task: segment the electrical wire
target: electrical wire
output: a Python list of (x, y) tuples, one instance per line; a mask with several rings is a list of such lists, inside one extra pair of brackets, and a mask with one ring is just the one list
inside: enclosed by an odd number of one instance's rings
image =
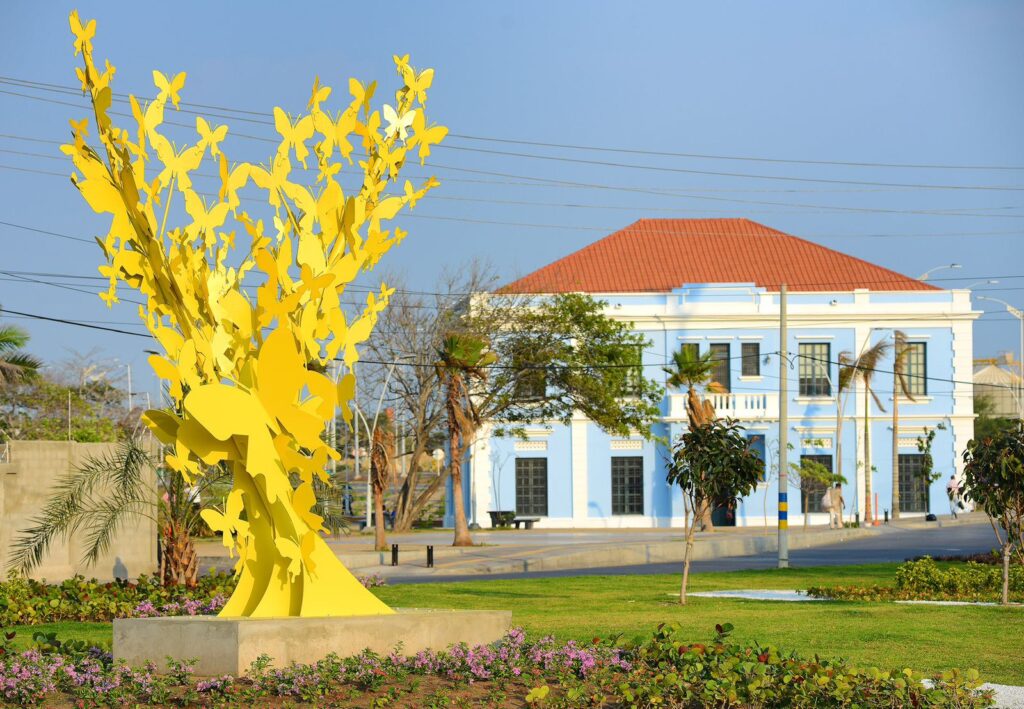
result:
[[(1018, 171), (1024, 170), (1024, 166), (905, 163), (777, 158), (649, 150), (628, 148), (573, 144), (480, 136), (450, 132), (449, 137), (470, 141), (523, 145), (538, 147), (584, 151), (618, 153), (661, 157), (784, 164), (911, 169)], [(266, 125), (274, 125), (271, 113), (191, 102), (181, 101), (180, 106), (199, 108), (233, 114), (241, 114), (260, 117), (259, 119), (248, 119), (233, 115), (217, 116)], [(83, 93), (79, 87), (4, 76), (0, 76), (0, 83), (38, 90), (79, 96)], [(113, 92), (111, 96), (120, 101), (127, 101), (130, 94)], [(198, 115), (212, 115), (186, 109), (181, 110)], [(153, 98), (135, 97), (152, 102)]]

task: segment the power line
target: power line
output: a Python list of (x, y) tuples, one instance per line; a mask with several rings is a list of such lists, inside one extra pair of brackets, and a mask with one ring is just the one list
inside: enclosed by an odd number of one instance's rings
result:
[[(836, 212), (868, 213), (1001, 218), (1024, 218), (1024, 214), (1009, 214), (978, 213), (984, 211), (994, 212), (1021, 209), (1018, 205), (991, 207), (970, 207), (938, 210), (916, 209), (894, 209), (871, 207), (847, 207), (836, 205), (825, 205), (720, 197), (690, 192), (592, 183), (468, 168), (441, 164), (432, 161), (428, 166), (435, 169), (529, 181), (541, 184), (582, 189), (595, 189), (626, 192), (664, 197), (686, 198), (694, 200), (793, 208), (801, 210), (816, 210), (821, 213)], [(64, 174), (0, 164), (0, 168), (40, 174), (47, 174), (64, 177)], [(531, 224), (510, 224), (506, 222), (495, 222), (478, 221), (469, 223), (491, 223), (501, 225), (537, 227)], [(554, 225), (549, 228), (579, 229), (579, 227), (564, 225)], [(176, 124), (170, 121), (164, 121), (169, 124), (192, 128), (186, 124)], [(259, 138), (272, 144), (277, 141)], [(113, 111), (113, 115), (128, 116)], [(235, 133), (240, 137), (253, 137)], [(206, 177), (212, 176), (197, 173)]]
[[(468, 141), (510, 144), (561, 149), (694, 159), (786, 164), (915, 169), (1017, 171), (1024, 170), (1024, 166), (876, 162), (778, 158), (648, 150), (642, 149), (573, 144), (480, 136), (450, 132), (450, 137)], [(0, 76), (0, 82), (33, 89), (72, 95), (81, 95), (81, 89), (72, 86), (10, 77)], [(240, 118), (236, 116), (218, 116), (266, 125), (273, 125), (271, 113), (191, 102), (181, 101), (180, 105), (238, 114), (261, 117), (262, 120)], [(129, 94), (113, 92), (115, 100), (127, 101)], [(211, 115), (185, 109), (180, 110), (199, 115)], [(153, 98), (143, 98), (141, 99), (152, 102)]]
[[(880, 280), (862, 280), (846, 282), (795, 282), (788, 284), (794, 287), (824, 287), (831, 291), (836, 290), (836, 286), (848, 285), (858, 287), (864, 284), (892, 284), (892, 280)], [(0, 220), (0, 225), (26, 230), (47, 235), (92, 244), (96, 242), (84, 238)], [(979, 276), (939, 277), (933, 278), (929, 282), (946, 282), (1024, 278), (1024, 274), (1005, 274), (992, 276)], [(476, 292), (449, 292), (407, 289), (397, 289), (401, 293), (413, 295), (456, 296), (466, 296), (480, 294)], [(731, 293), (723, 297), (735, 297), (736, 291), (751, 286), (717, 285), (700, 286), (700, 292), (711, 290), (727, 290)], [(66, 274), (43, 272), (21, 272), (13, 271), (10, 273), (20, 273), (32, 275), (51, 275), (55, 277), (86, 278), (100, 279), (100, 276), (88, 276), (77, 274)], [(365, 292), (376, 291), (377, 288), (355, 284), (351, 284), (345, 289)], [(975, 289), (971, 292), (1017, 290), (1013, 287)], [(537, 293), (516, 293), (516, 295), (552, 295), (549, 293), (535, 292)]]
[[(100, 330), (133, 336), (150, 338), (151, 335), (121, 329), (89, 324), (81, 321), (51, 317), (0, 307), (0, 311), (28, 318), (68, 325)], [(495, 368), (519, 370), (529, 369), (546, 370), (573, 369), (584, 370), (614, 368), (632, 368), (661, 365), (645, 365), (641, 362), (640, 364), (622, 364), (583, 366), (563, 365), (484, 365), (489, 368)], [(414, 363), (402, 360), (391, 360), (393, 361), (360, 359), (360, 363), (391, 366), (434, 367), (433, 363)], [(926, 380), (974, 386), (974, 382), (929, 376), (920, 376)], [(872, 368), (874, 373), (895, 373), (891, 370)], [(779, 351), (758, 354), (759, 356), (780, 355)], [(1013, 388), (1008, 385), (991, 384), (987, 386)], [(745, 358), (740, 355), (728, 357), (729, 360)], [(827, 360), (831, 364), (842, 365), (839, 361)]]
[[(1003, 185), (954, 185), (911, 183), (897, 183), (857, 180), (847, 180), (827, 178), (817, 178), (701, 170), (686, 168), (634, 164), (546, 155), (441, 144), (434, 149), (442, 149), (532, 159), (628, 169), (723, 177), (808, 183), (855, 185), (864, 186), (898, 187), (937, 190), (997, 191), (1024, 192), (1024, 187)], [(0, 93), (43, 102), (83, 109), (88, 107), (79, 104), (1, 89)], [(275, 139), (237, 133), (233, 136), (273, 143), (279, 142)], [(190, 128), (194, 126), (165, 119), (164, 124)], [(111, 115), (134, 118), (129, 114), (110, 110)]]
[[(521, 228), (531, 228), (602, 232), (606, 233), (618, 230), (620, 227), (587, 226), (558, 224), (545, 224), (478, 219), (458, 216), (432, 215), (405, 213), (396, 218), (406, 218), (447, 221), (451, 222)], [(933, 216), (950, 216), (1024, 219), (1024, 214), (984, 214), (943, 210), (898, 210), (874, 208), (850, 208), (834, 206), (827, 206), (820, 209), (831, 210), (876, 213), (911, 214)], [(712, 197), (705, 195), (668, 195), (664, 193), (640, 189), (610, 187), (606, 189), (648, 193), (663, 196), (678, 196), (701, 200), (818, 208), (814, 205), (797, 205), (785, 203)], [(69, 179), (67, 174), (51, 171), (0, 164), (0, 169), (4, 169)], [(482, 172), (460, 168), (432, 165), (444, 169), (461, 170), (471, 172)], [(1004, 210), (1021, 208), (1014, 206), (982, 209)], [(248, 197), (240, 197), (244, 201), (263, 201)], [(207, 174), (199, 173), (195, 176), (213, 177)], [(851, 238), (847, 235), (827, 238)], [(1013, 230), (1004, 233), (1019, 233)], [(600, 185), (590, 185), (601, 189)], [(524, 178), (528, 179), (545, 179), (543, 178)], [(209, 194), (199, 193), (209, 197)], [(586, 183), (574, 183), (582, 185)]]

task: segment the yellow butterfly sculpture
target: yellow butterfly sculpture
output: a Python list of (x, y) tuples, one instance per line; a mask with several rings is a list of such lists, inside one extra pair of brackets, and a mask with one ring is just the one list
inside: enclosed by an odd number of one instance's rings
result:
[[(110, 218), (108, 234), (97, 240), (104, 254), (100, 272), (110, 286), (101, 296), (110, 306), (118, 301), (118, 287), (134, 289), (143, 302), (138, 311), (161, 353), (150, 356), (150, 365), (169, 391), (171, 406), (145, 412), (143, 420), (165, 447), (165, 466), (191, 482), (211, 466), (222, 466), (233, 474), (233, 486), (222, 510), (205, 509), (203, 517), (238, 554), (236, 588), (221, 614), (228, 616), (290, 616), (373, 615), (393, 612), (358, 582), (323, 539), (325, 521), (312, 484), (316, 478), (330, 484), (326, 465), (340, 455), (324, 441), (326, 427), (338, 408), (350, 424), (355, 383), (352, 368), (394, 290), (382, 284), (355, 313), (347, 312), (340, 300), (347, 286), (374, 267), (407, 233), (387, 224), (439, 184), (432, 178), (398, 196), (386, 188), (398, 185), (411, 133), (423, 159), (445, 133), (422, 115), (432, 74), (404, 71), (409, 57), (395, 57), (403, 82), (395, 105), (383, 108), (387, 127), (381, 132), (381, 112), (371, 106), (377, 83), (348, 82), (352, 101), (333, 114), (323, 109), (333, 92), (315, 80), (306, 114), (290, 117), (280, 107), (273, 110), (280, 143), (263, 165), (230, 161), (222, 146), (229, 126), (214, 127), (197, 117), (198, 144), (176, 147), (161, 131), (166, 102), (179, 107), (186, 76), (152, 72), (159, 96), (148, 103), (130, 96), (134, 126), (128, 130), (112, 125), (110, 113), (114, 68), (105, 62), (101, 71), (93, 55), (94, 20), (84, 24), (74, 12), (69, 16), (76, 54), (83, 55), (78, 77), (93, 103), (95, 136), (86, 120), (72, 122), (72, 141), (60, 148), (74, 163), (73, 181), (89, 207)], [(344, 191), (337, 179), (350, 162), (352, 132), (361, 137), (366, 151), (354, 190)], [(318, 181), (314, 189), (292, 177), (292, 155), (305, 166), (310, 142), (317, 152)], [(195, 190), (192, 181), (207, 159), (214, 162), (203, 175), (220, 179), (212, 195)], [(338, 362), (349, 371), (332, 378), (324, 374)], [(254, 294), (242, 288), (249, 277), (260, 282)]]

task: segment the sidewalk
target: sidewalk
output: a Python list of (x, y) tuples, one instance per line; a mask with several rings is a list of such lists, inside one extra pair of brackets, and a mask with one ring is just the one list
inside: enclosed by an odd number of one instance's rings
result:
[[(656, 563), (682, 562), (685, 545), (682, 528), (664, 529), (566, 530), (479, 530), (472, 534), (477, 547), (451, 547), (452, 530), (435, 530), (388, 535), (388, 543), (399, 546), (399, 566), (391, 567), (391, 552), (373, 552), (373, 534), (357, 534), (329, 539), (328, 543), (352, 573), (409, 576), (484, 575), (546, 570), (576, 569)], [(742, 528), (718, 528), (714, 532), (697, 534), (693, 560), (752, 555), (777, 550), (777, 531), (771, 527), (767, 534), (762, 526)], [(824, 527), (791, 528), (789, 545), (791, 549), (809, 548), (877, 534), (875, 529), (830, 530)], [(227, 571), (233, 564), (219, 541), (206, 540), (199, 543), (200, 568), (216, 567)], [(434, 546), (434, 569), (426, 568), (427, 545)]]

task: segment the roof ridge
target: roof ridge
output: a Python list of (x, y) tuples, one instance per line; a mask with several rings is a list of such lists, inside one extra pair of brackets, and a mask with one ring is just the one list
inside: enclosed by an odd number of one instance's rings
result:
[[(498, 292), (666, 292), (686, 283), (749, 282), (775, 291), (785, 281), (794, 290), (814, 291), (870, 289), (875, 290), (937, 290), (934, 286), (863, 259), (743, 217), (687, 218), (652, 217), (639, 219), (501, 287)], [(763, 241), (773, 237), (784, 237), (778, 241)]]

